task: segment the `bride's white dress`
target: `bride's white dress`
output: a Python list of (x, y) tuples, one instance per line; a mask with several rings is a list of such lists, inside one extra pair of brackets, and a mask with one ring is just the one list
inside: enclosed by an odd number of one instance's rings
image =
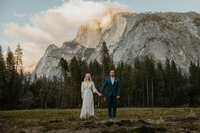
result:
[(99, 94), (99, 93), (95, 87), (94, 82), (92, 81), (88, 82), (88, 83), (84, 81), (83, 81), (81, 85), (81, 93), (83, 93), (82, 107), (81, 111), (80, 118), (84, 118), (88, 116), (94, 116), (94, 104), (93, 93), (95, 93)]

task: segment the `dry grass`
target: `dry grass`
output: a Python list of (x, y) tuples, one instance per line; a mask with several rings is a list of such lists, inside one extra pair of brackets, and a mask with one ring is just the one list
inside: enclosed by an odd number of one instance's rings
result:
[(122, 120), (151, 120), (155, 125), (155, 121), (160, 119), (171, 118), (183, 118), (196, 116), (194, 117), (200, 117), (200, 108), (118, 108), (117, 111), (117, 118), (113, 119), (108, 118), (107, 115), (107, 109), (95, 109), (95, 117), (93, 118), (88, 119), (84, 120), (79, 119), (80, 113), (80, 109), (49, 109), (43, 110), (45, 109), (23, 110), (1, 111), (0, 112), (0, 131), (3, 132), (8, 132), (19, 131), (23, 129), (23, 131), (28, 132), (33, 132), (34, 130), (43, 132), (46, 131), (59, 130), (63, 129), (67, 130), (84, 129), (87, 125), (97, 128), (99, 124), (97, 123), (107, 122), (111, 120), (117, 121)]

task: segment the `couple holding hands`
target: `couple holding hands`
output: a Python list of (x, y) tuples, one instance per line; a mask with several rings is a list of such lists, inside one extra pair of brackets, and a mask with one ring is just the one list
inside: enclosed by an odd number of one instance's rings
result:
[(100, 90), (100, 94), (95, 87), (94, 82), (93, 82), (90, 74), (88, 72), (85, 76), (84, 80), (81, 84), (81, 91), (82, 103), (82, 107), (81, 111), (80, 118), (86, 118), (90, 116), (94, 116), (94, 104), (93, 93), (95, 93), (99, 95), (101, 98), (104, 89), (107, 85), (107, 91), (108, 109), (108, 116), (111, 117), (116, 117), (116, 115), (117, 99), (121, 98), (120, 97), (120, 81), (119, 79), (115, 77), (115, 73), (114, 70), (111, 70), (110, 73), (110, 77), (106, 79), (101, 89)]

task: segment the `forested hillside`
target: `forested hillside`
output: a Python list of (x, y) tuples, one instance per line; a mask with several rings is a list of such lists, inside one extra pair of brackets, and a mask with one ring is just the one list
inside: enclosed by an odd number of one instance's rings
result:
[[(22, 50), (19, 44), (14, 53), (8, 48), (7, 55), (5, 61), (1, 50), (0, 53), (0, 91), (1, 109), (16, 109), (39, 108), (80, 108), (82, 103), (81, 96), (81, 89), (80, 85), (83, 80), (86, 73), (90, 73), (97, 89), (100, 90), (106, 78), (109, 77), (109, 70), (114, 69), (117, 77), (120, 79), (121, 87), (121, 97), (118, 103), (118, 107), (163, 107), (196, 106), (200, 106), (200, 68), (199, 64), (191, 61), (188, 75), (183, 74), (180, 69), (173, 60), (166, 59), (165, 64), (157, 63), (149, 56), (147, 56), (142, 59), (135, 59), (133, 65), (127, 64), (121, 61), (116, 67), (111, 59), (105, 42), (102, 43), (101, 50), (101, 64), (95, 60), (88, 63), (75, 57), (69, 62), (62, 58), (60, 60), (58, 67), (62, 70), (62, 74), (60, 78), (56, 77), (56, 76), (51, 80), (44, 77), (40, 78), (36, 78), (32, 83), (30, 80), (30, 75), (26, 74), (23, 74), (22, 63)], [(102, 98), (95, 95), (95, 107), (107, 107), (106, 92), (105, 90)]]

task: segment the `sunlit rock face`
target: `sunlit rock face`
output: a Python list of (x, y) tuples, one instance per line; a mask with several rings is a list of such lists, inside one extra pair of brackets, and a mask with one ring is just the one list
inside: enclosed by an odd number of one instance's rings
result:
[(108, 46), (113, 45), (120, 40), (120, 36), (121, 37), (126, 26), (126, 21), (124, 17), (123, 19), (123, 15), (132, 14), (134, 14), (133, 13), (129, 11), (116, 8), (117, 9), (109, 9), (104, 13), (92, 21), (91, 21), (85, 25), (81, 26), (78, 31), (77, 35), (75, 39), (78, 42), (82, 45), (86, 47), (89, 47), (96, 48), (99, 43), (101, 43), (102, 40), (108, 41)]
[(102, 42), (105, 40), (109, 49), (110, 55), (116, 65), (119, 61), (123, 61), (133, 65), (135, 57), (142, 58), (147, 55), (151, 56), (158, 62), (165, 63), (166, 58), (173, 59), (183, 72), (187, 73), (190, 61), (195, 62), (200, 58), (200, 14), (190, 12), (188, 13), (165, 13), (143, 14), (135, 14), (125, 13), (115, 15), (113, 19), (112, 25), (103, 34), (101, 39), (96, 47), (95, 51), (88, 60), (88, 62), (92, 60), (97, 59), (100, 63), (100, 50)]
[(73, 41), (65, 42), (70, 44), (69, 46), (65, 46), (65, 44), (61, 47), (52, 46), (46, 50), (45, 54), (37, 65), (35, 70), (33, 74), (36, 74), (40, 76), (52, 77), (53, 76), (60, 76), (60, 72), (57, 66), (60, 57), (64, 58), (68, 61), (74, 56), (78, 57), (89, 62), (95, 59), (100, 62), (100, 49), (103, 41), (105, 41), (109, 50), (110, 55), (116, 65), (119, 61), (123, 61), (133, 65), (135, 57), (142, 58), (147, 55), (151, 56), (157, 61), (161, 61), (163, 64), (166, 58), (173, 59), (178, 66), (187, 74), (190, 61), (196, 62), (200, 56), (200, 14), (194, 12), (184, 13), (164, 13), (142, 14), (136, 14), (132, 12), (126, 10), (118, 9), (110, 9), (104, 13), (103, 14), (87, 24), (80, 27), (76, 37)]

